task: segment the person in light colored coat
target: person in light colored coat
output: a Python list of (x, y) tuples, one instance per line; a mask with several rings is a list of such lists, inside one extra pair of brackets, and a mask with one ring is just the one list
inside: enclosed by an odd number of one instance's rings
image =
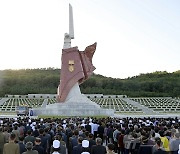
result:
[(16, 135), (12, 133), (10, 136), (9, 143), (4, 144), (3, 153), (4, 154), (19, 154), (20, 153), (19, 149), (19, 145), (15, 143), (16, 137)]

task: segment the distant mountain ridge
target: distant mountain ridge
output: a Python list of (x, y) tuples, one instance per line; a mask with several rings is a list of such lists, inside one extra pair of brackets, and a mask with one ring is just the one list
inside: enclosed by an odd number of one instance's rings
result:
[[(180, 97), (180, 70), (171, 73), (164, 71), (159, 71), (151, 73), (136, 75), (138, 76), (131, 77), (124, 79), (122, 79), (107, 77), (97, 74), (93, 74), (89, 80), (80, 85), (82, 93), (92, 94), (96, 94), (113, 95), (117, 95), (121, 94), (130, 96), (131, 97), (152, 97), (163, 96)], [(31, 69), (9, 70), (0, 70), (0, 95), (1, 97), (7, 94), (18, 95), (23, 95), (33, 93), (46, 93), (52, 94), (56, 93), (60, 78), (60, 69), (50, 68), (41, 68), (37, 69)]]

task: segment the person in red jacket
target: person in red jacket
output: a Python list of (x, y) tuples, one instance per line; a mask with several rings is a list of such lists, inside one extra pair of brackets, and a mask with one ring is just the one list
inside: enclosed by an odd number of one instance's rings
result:
[(123, 141), (125, 132), (126, 131), (122, 130), (121, 131), (118, 138), (118, 153), (124, 154), (125, 151), (124, 146), (124, 145)]

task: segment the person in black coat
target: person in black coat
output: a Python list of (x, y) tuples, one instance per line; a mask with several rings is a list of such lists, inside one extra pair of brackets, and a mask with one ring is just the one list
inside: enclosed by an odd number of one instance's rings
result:
[(91, 151), (92, 146), (95, 145), (96, 145), (96, 143), (94, 139), (92, 138), (94, 138), (93, 134), (90, 133), (89, 136), (89, 147)]
[(101, 145), (102, 143), (102, 139), (98, 137), (97, 139), (96, 137), (96, 145), (92, 146), (91, 150), (91, 154), (106, 154), (107, 152), (105, 147)]
[(90, 124), (89, 126), (89, 120), (85, 126), (86, 132), (87, 130), (90, 134), (92, 129), (91, 126)]
[(78, 137), (78, 145), (74, 147), (73, 148), (72, 154), (81, 154), (82, 150), (82, 144), (83, 138), (82, 137)]
[(44, 153), (47, 154), (48, 140), (49, 139), (44, 136), (44, 129), (40, 128), (42, 129), (39, 129), (39, 134), (41, 134), (37, 137), (41, 139), (41, 144), (40, 144), (43, 148), (44, 149)]
[(102, 125), (100, 121), (98, 129), (98, 136), (103, 140), (104, 131), (104, 127)]
[(19, 141), (18, 145), (19, 143), (20, 154), (21, 154), (26, 151), (25, 144), (23, 143), (24, 139), (23, 135), (22, 137), (21, 135), (19, 138)]
[(44, 154), (44, 148), (40, 145), (41, 143), (41, 139), (40, 138), (36, 138), (35, 141), (35, 147), (34, 145), (33, 150), (37, 150), (38, 152), (38, 154)]

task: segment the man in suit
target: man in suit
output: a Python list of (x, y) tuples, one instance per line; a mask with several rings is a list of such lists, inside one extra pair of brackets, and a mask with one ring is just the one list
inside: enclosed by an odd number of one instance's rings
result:
[(89, 147), (91, 151), (92, 146), (95, 145), (96, 145), (96, 143), (94, 139), (92, 138), (94, 138), (93, 134), (90, 133), (89, 136)]
[(19, 143), (18, 141), (20, 153), (21, 154), (26, 151), (25, 144), (23, 143), (24, 141), (24, 137), (22, 136), (19, 137)]
[(82, 144), (83, 138), (82, 137), (78, 137), (78, 145), (74, 147), (73, 148), (72, 154), (81, 154), (82, 150)]
[(33, 150), (37, 150), (39, 154), (44, 154), (44, 148), (40, 145), (41, 143), (41, 139), (37, 137), (35, 140), (35, 147), (34, 145)]
[(70, 139), (71, 145), (73, 150), (73, 146), (74, 147), (78, 145), (78, 138), (79, 132), (80, 131), (76, 130), (75, 129), (74, 134)]
[(98, 137), (97, 139), (96, 137), (96, 145), (92, 146), (91, 150), (91, 154), (106, 154), (107, 152), (106, 153), (106, 148), (100, 144), (102, 144), (102, 139)]
[(87, 130), (90, 134), (91, 133), (91, 129), (92, 129), (90, 124), (89, 126), (89, 121), (88, 120), (85, 126), (86, 132)]
[(3, 154), (19, 154), (20, 153), (19, 149), (19, 145), (15, 143), (16, 137), (16, 135), (12, 133), (11, 135), (10, 133), (10, 136), (9, 143), (7, 143), (4, 145)]
[(27, 136), (25, 137), (24, 141), (25, 145), (27, 142), (32, 142), (34, 145), (35, 138), (36, 137), (32, 136), (32, 130), (28, 130), (27, 132)]

